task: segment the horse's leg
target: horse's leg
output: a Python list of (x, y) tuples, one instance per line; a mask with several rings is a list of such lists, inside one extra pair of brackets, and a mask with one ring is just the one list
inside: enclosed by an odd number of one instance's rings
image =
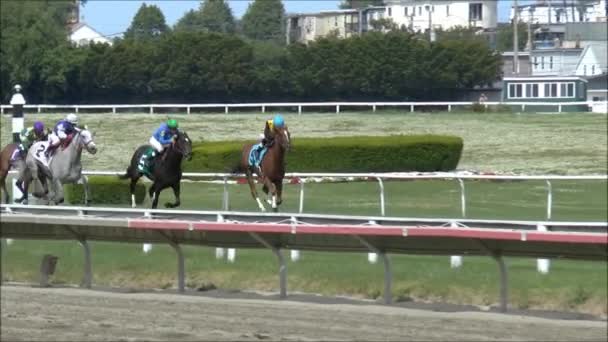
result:
[(180, 181), (177, 182), (171, 186), (173, 190), (174, 194), (176, 200), (175, 203), (171, 203), (169, 202), (165, 203), (165, 207), (168, 208), (175, 208), (179, 206), (180, 206), (181, 202), (180, 197)]
[(271, 197), (271, 199), (267, 199), (267, 201), (275, 212), (278, 210), (277, 203), (277, 190), (275, 184), (271, 180), (266, 177), (264, 180), (264, 185), (268, 190)]
[(6, 187), (6, 183), (5, 181), (6, 177), (0, 177), (0, 184), (2, 188), (3, 194), (4, 203), (7, 204), (9, 204), (10, 199), (9, 198), (8, 192)]
[(138, 181), (139, 177), (135, 178), (131, 178), (130, 187), (131, 200), (132, 208), (135, 208), (136, 206), (135, 193), (136, 185)]
[(62, 184), (60, 179), (58, 178), (53, 178), (51, 181), (52, 186), (53, 190), (53, 197), (51, 198), (55, 205), (58, 205), (64, 202)]
[(283, 181), (282, 179), (275, 183), (276, 189), (276, 194), (277, 198), (276, 202), (277, 206), (281, 205), (282, 201), (282, 193), (283, 185)]
[(156, 209), (158, 204), (159, 196), (161, 190), (160, 186), (156, 183), (153, 183), (150, 187), (149, 191), (149, 195), (152, 201), (152, 209)]
[(266, 209), (259, 197), (257, 191), (255, 187), (255, 184), (253, 180), (253, 176), (251, 170), (247, 167), (246, 174), (247, 180), (249, 185), (252, 197), (255, 199), (258, 205), (260, 210), (264, 212), (266, 211)]
[(90, 190), (87, 177), (85, 175), (81, 175), (80, 179), (82, 182), (84, 189), (84, 196), (85, 196), (84, 200), (84, 204), (85, 206), (89, 206), (91, 201), (90, 196)]

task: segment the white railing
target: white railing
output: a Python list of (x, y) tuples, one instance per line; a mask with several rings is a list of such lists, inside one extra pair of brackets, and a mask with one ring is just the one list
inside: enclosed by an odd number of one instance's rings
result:
[[(297, 108), (298, 114), (302, 114), (304, 107), (335, 107), (335, 114), (339, 114), (344, 107), (368, 107), (374, 112), (381, 107), (399, 107), (409, 109), (410, 112), (414, 112), (416, 107), (445, 107), (450, 113), (454, 107), (465, 106), (471, 106), (478, 103), (471, 101), (459, 102), (455, 102), (296, 102), (274, 103), (245, 103), (229, 104), (225, 103), (207, 104), (116, 104), (104, 105), (100, 104), (70, 105), (35, 104), (23, 106), (27, 109), (35, 109), (39, 114), (44, 109), (67, 110), (71, 110), (77, 113), (82, 109), (93, 110), (100, 110), (107, 112), (117, 113), (119, 109), (141, 109), (151, 114), (155, 114), (155, 109), (170, 108), (178, 108), (185, 109), (187, 114), (191, 114), (192, 109), (223, 109), (226, 114), (230, 113), (230, 109), (261, 109), (261, 113), (265, 113), (267, 108), (281, 108), (290, 107)], [(483, 102), (484, 107), (503, 105), (506, 106), (519, 106), (523, 112), (527, 106), (548, 106), (557, 107), (558, 112), (562, 112), (563, 106), (584, 105), (590, 109), (594, 105), (607, 103), (607, 101), (551, 102), (520, 102)], [(11, 109), (12, 105), (0, 105), (0, 114), (4, 114), (5, 109)]]
[[(461, 217), (466, 218), (466, 197), (465, 180), (515, 180), (526, 181), (540, 180), (545, 181), (547, 190), (546, 211), (546, 219), (551, 221), (552, 215), (553, 189), (551, 181), (562, 180), (608, 180), (608, 175), (593, 175), (571, 176), (549, 175), (476, 175), (456, 173), (385, 173), (295, 173), (286, 173), (285, 178), (290, 179), (297, 178), (300, 186), (299, 193), (299, 213), (304, 213), (305, 185), (309, 179), (321, 178), (328, 181), (338, 179), (342, 181), (373, 180), (378, 182), (379, 190), (379, 199), (378, 199), (380, 215), (385, 216), (386, 202), (384, 181), (391, 180), (418, 179), (431, 179), (454, 180), (458, 181), (460, 189), (460, 197)], [(212, 179), (221, 179), (224, 187), (223, 191), (222, 210), (229, 210), (230, 206), (228, 187), (229, 179), (242, 178), (245, 174), (221, 173), (199, 173), (185, 172), (182, 177), (187, 178)], [(125, 171), (83, 171), (84, 175), (113, 176), (122, 175)], [(9, 173), (15, 174), (15, 170)]]

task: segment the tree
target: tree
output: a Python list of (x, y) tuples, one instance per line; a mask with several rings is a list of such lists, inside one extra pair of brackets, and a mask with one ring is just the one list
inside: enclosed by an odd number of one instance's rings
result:
[(269, 41), (267, 40), (285, 41), (284, 36), (284, 21), (285, 11), (281, 0), (255, 0), (249, 6), (241, 21), (242, 33), (247, 37), (256, 40)]
[(201, 24), (203, 29), (210, 32), (229, 33), (235, 33), (235, 21), (231, 10), (225, 0), (204, 0), (200, 7)]
[[(496, 45), (497, 43), (496, 49), (499, 51), (513, 51), (513, 29), (512, 24), (504, 24), (498, 26), (497, 30)], [(528, 37), (528, 31), (527, 24), (521, 21), (518, 25), (518, 45), (519, 51), (524, 51)]]
[(200, 31), (204, 30), (203, 21), (200, 10), (189, 10), (183, 17), (178, 20), (174, 27), (174, 31)]
[(353, 9), (364, 8), (370, 6), (383, 6), (385, 1), (381, 0), (343, 0), (339, 7), (342, 9)]
[(165, 18), (161, 10), (155, 5), (146, 5), (144, 2), (134, 17), (130, 26), (124, 34), (124, 39), (151, 39), (159, 36), (168, 31), (169, 29), (165, 21)]

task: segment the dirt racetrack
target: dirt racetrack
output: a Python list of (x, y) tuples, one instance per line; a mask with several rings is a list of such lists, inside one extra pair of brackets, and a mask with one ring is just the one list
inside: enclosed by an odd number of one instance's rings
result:
[(225, 340), (388, 340), (393, 341), (416, 340), (464, 340), (469, 341), (480, 340), (607, 341), (607, 321), (558, 320), (525, 316), (480, 312), (436, 312), (378, 305), (330, 304), (256, 299), (231, 299), (161, 293), (123, 293), (72, 288), (39, 288), (27, 286), (3, 285), (1, 289), (1, 341), (22, 340), (73, 341), (204, 340), (220, 341)]

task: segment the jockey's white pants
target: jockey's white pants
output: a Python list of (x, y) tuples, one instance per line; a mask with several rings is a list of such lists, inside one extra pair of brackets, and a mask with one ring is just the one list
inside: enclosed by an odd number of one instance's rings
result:
[[(62, 139), (58, 136), (53, 132), (48, 135), (48, 140), (51, 146), (57, 146), (60, 142), (61, 140)], [(65, 136), (65, 133), (64, 134)]]
[(265, 137), (264, 133), (261, 133), (258, 138), (258, 142), (261, 142)]
[(152, 145), (156, 150), (159, 154), (164, 150), (164, 148), (162, 144), (154, 137), (152, 136), (149, 141), (150, 145)]

